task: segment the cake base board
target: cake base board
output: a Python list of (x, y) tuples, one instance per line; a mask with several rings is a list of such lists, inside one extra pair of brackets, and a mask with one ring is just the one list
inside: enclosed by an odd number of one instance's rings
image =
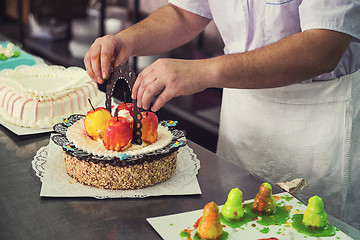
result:
[(66, 172), (65, 166), (62, 159), (62, 148), (58, 146), (52, 141), (50, 136), (50, 141), (48, 145), (39, 149), (32, 162), (32, 167), (36, 174), (42, 182), (40, 196), (45, 197), (93, 197), (98, 199), (111, 198), (142, 198), (154, 196), (171, 195), (191, 195), (202, 194), (197, 178), (197, 174), (200, 167), (200, 162), (196, 155), (190, 147), (186, 146), (179, 149), (177, 169), (171, 179), (161, 183), (143, 189), (131, 190), (109, 190), (92, 187), (78, 183), (71, 178)]
[(12, 132), (19, 136), (26, 135), (37, 134), (50, 132), (54, 131), (52, 127), (42, 128), (26, 128), (14, 125), (11, 124), (0, 118), (0, 124)]

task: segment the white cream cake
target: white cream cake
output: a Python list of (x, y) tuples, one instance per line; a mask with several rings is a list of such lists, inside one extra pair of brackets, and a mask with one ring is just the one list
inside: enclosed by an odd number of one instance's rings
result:
[(104, 94), (99, 92), (97, 84), (90, 79), (84, 69), (76, 67), (71, 67), (67, 68), (54, 65), (50, 66), (44, 64), (31, 66), (22, 65), (13, 69), (7, 69), (0, 71), (0, 115), (2, 119), (14, 125), (30, 128), (42, 128), (51, 127), (56, 123), (60, 122), (63, 118), (75, 113), (86, 114), (91, 108), (88, 99), (90, 99), (93, 105), (99, 104), (104, 98)]

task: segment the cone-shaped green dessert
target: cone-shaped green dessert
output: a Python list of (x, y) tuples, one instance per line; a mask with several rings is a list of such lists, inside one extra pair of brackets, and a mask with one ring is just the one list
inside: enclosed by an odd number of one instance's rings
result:
[(324, 209), (324, 205), (322, 199), (316, 195), (309, 199), (308, 204), (303, 217), (302, 224), (311, 229), (317, 229), (324, 228), (327, 224), (327, 218), (328, 220), (327, 214)]
[(243, 198), (242, 193), (238, 188), (235, 188), (230, 191), (227, 200), (221, 211), (222, 216), (227, 220), (232, 221), (241, 221), (244, 214), (244, 211), (242, 203)]
[(223, 229), (221, 224), (220, 223), (219, 209), (217, 205), (213, 202), (209, 202), (204, 208), (203, 211), (203, 215), (198, 226), (198, 234), (201, 239), (217, 239), (222, 235)]
[(261, 215), (263, 214), (265, 215), (269, 215), (275, 212), (276, 208), (276, 201), (272, 194), (272, 188), (270, 184), (266, 182), (266, 183), (261, 184), (259, 192), (256, 196), (254, 200), (252, 211), (257, 213)]

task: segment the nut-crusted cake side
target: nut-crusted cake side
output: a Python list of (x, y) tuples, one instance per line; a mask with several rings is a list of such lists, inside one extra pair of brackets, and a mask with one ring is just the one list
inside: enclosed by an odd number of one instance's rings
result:
[(97, 163), (90, 161), (81, 160), (72, 156), (63, 150), (63, 156), (67, 173), (78, 182), (95, 187), (105, 189), (112, 189), (114, 190), (119, 189), (123, 190), (130, 189), (138, 189), (147, 187), (164, 181), (171, 178), (176, 168), (177, 156), (177, 151), (174, 152), (162, 158), (151, 161), (146, 161), (136, 164), (128, 164), (124, 166), (114, 165), (107, 163)]

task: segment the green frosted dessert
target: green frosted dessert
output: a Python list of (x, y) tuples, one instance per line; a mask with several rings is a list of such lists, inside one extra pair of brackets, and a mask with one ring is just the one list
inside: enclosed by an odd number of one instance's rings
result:
[(319, 197), (316, 195), (309, 199), (308, 204), (303, 217), (302, 224), (311, 229), (319, 229), (324, 228), (327, 224), (327, 213), (325, 212), (324, 207), (323, 200)]
[(222, 216), (227, 220), (232, 221), (241, 221), (243, 216), (244, 216), (244, 211), (242, 203), (243, 198), (242, 193), (238, 188), (235, 188), (230, 191), (227, 200), (221, 211)]
[(275, 212), (276, 208), (276, 201), (272, 194), (272, 188), (270, 184), (266, 182), (266, 183), (261, 184), (259, 192), (256, 196), (254, 200), (252, 211), (261, 215), (263, 214), (268, 215), (272, 214)]

